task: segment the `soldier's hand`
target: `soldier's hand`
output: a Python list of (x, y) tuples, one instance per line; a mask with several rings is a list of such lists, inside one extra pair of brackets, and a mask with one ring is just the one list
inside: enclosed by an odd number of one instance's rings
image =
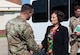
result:
[(76, 35), (79, 36), (80, 36), (80, 32), (76, 32)]
[(32, 49), (31, 51), (30, 49), (30, 55), (34, 54), (33, 53)]

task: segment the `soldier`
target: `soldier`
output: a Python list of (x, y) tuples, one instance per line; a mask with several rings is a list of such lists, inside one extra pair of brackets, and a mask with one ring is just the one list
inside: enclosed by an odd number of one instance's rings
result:
[(40, 51), (37, 44), (34, 39), (33, 31), (31, 27), (27, 21), (25, 20), (29, 20), (32, 15), (34, 11), (33, 7), (31, 6), (33, 5), (25, 4), (24, 4), (21, 9), (20, 15), (9, 21), (8, 22), (6, 25), (6, 33), (8, 41), (8, 51), (9, 51), (8, 55), (30, 55), (30, 50), (34, 51), (35, 52), (39, 52)]
[(71, 17), (69, 25), (70, 29), (70, 45), (71, 47), (70, 51), (70, 55), (77, 55), (78, 48), (80, 47), (80, 30), (79, 32), (80, 28), (79, 27), (76, 31), (77, 26), (79, 26), (80, 24), (80, 5), (79, 7), (78, 5), (74, 7), (74, 11), (75, 15)]

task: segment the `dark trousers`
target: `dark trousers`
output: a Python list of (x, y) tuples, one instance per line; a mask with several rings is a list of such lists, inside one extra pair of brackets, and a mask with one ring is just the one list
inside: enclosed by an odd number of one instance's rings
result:
[(33, 53), (33, 55), (47, 55), (45, 52), (45, 50), (41, 50), (40, 53)]

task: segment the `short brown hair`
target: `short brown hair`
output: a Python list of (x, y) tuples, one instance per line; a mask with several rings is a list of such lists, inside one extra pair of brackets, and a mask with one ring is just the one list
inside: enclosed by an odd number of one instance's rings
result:
[(21, 11), (21, 12), (30, 11), (33, 9), (33, 6), (29, 4), (24, 4), (23, 6), (22, 4)]
[(51, 12), (51, 16), (53, 13), (57, 14), (58, 20), (60, 22), (62, 22), (64, 20), (65, 16), (63, 12), (59, 10), (54, 10)]
[(78, 5), (77, 4), (74, 8), (74, 12), (75, 11), (78, 9), (80, 9), (80, 6)]

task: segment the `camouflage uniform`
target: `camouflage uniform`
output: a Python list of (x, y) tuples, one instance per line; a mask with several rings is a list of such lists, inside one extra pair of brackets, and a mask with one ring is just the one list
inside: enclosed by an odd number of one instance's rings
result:
[(6, 33), (8, 41), (8, 47), (9, 53), (7, 54), (12, 55), (30, 55), (30, 50), (34, 51), (35, 52), (39, 52), (39, 49), (36, 42), (35, 43), (33, 32), (31, 26), (25, 21), (27, 20), (24, 20), (21, 16), (17, 16), (17, 17), (9, 21), (6, 26)]
[(73, 43), (72, 45), (71, 43), (70, 55), (76, 55), (79, 47), (80, 47), (80, 37), (78, 35), (78, 38), (75, 34), (73, 38), (72, 39), (71, 35), (76, 33), (74, 33), (74, 29), (75, 29), (77, 25), (80, 25), (80, 17), (76, 18), (74, 15), (73, 17), (71, 17), (69, 26), (70, 28), (69, 32), (70, 34), (70, 43), (74, 42)]

